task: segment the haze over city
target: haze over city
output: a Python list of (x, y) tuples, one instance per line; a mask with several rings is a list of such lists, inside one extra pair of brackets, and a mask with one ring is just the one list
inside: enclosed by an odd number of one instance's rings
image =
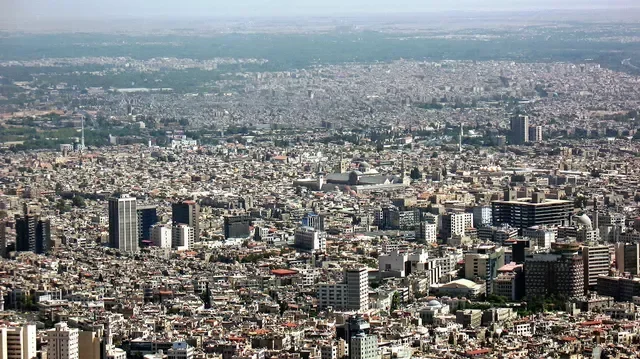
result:
[(384, 359), (483, 358), (620, 359), (640, 357), (640, 10), (633, 0), (354, 1), (56, 0), (0, 1), (0, 359)]

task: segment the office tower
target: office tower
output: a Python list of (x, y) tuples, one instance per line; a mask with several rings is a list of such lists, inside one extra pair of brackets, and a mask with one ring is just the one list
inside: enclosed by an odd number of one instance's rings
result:
[(24, 204), (23, 216), (16, 216), (16, 247), (17, 251), (28, 251), (40, 254), (47, 253), (51, 246), (50, 221), (41, 219), (39, 209), (36, 205)]
[(151, 230), (151, 239), (154, 246), (162, 248), (171, 248), (172, 244), (172, 227), (168, 225), (154, 225)]
[(420, 243), (436, 243), (437, 239), (437, 228), (436, 224), (434, 224), (423, 221), (424, 222), (420, 222), (415, 233), (416, 241)]
[(36, 326), (33, 324), (24, 324), (26, 325), (18, 326), (0, 327), (0, 358), (14, 359), (34, 359), (37, 357), (36, 346)]
[(172, 346), (167, 352), (167, 359), (193, 359), (195, 356), (193, 347), (189, 346), (186, 342), (175, 342)]
[(125, 252), (137, 252), (139, 248), (138, 239), (138, 219), (136, 198), (123, 195), (120, 198), (109, 198), (109, 241), (110, 247)]
[(47, 359), (79, 359), (79, 354), (78, 350), (79, 332), (77, 328), (69, 328), (65, 322), (56, 323), (54, 328), (46, 332), (46, 336), (48, 340), (47, 355)]
[(543, 139), (542, 126), (530, 126), (529, 129), (529, 141), (539, 143), (543, 141)]
[(566, 244), (556, 244), (552, 253), (536, 254), (527, 257), (524, 264), (525, 274), (525, 285), (527, 298), (533, 298), (537, 297), (541, 298), (553, 295), (562, 295), (568, 297), (576, 297), (585, 295), (584, 284), (584, 269), (582, 256), (578, 254), (579, 249), (579, 245), (575, 243), (570, 243)]
[(366, 267), (361, 268), (352, 268), (344, 270), (344, 279), (342, 283), (332, 283), (334, 284), (323, 283), (318, 285), (318, 291), (319, 305), (323, 310), (328, 307), (332, 307), (337, 310), (364, 311), (369, 309), (368, 287), (368, 271)]
[(6, 221), (2, 220), (0, 220), (0, 258), (7, 258), (7, 246), (6, 231), (7, 233), (6, 225)]
[(314, 228), (310, 227), (300, 227), (296, 229), (294, 236), (294, 245), (297, 249), (301, 251), (314, 253), (315, 252), (322, 252), (326, 251), (326, 232), (318, 230)]
[(611, 257), (608, 245), (593, 245), (586, 245), (582, 247), (582, 251), (584, 271), (585, 290), (594, 290), (597, 284), (597, 278), (602, 275), (608, 275), (611, 264)]
[(200, 208), (199, 204), (192, 200), (187, 200), (179, 203), (172, 204), (172, 222), (175, 224), (186, 224), (194, 229), (194, 237), (195, 241), (199, 241), (200, 235), (199, 217), (200, 212)]
[(349, 348), (349, 359), (379, 359), (378, 348), (378, 340), (376, 335), (368, 335), (363, 332), (360, 332), (351, 338)]
[(368, 278), (368, 269), (365, 267), (361, 268), (356, 268), (346, 269), (344, 274), (345, 278), (346, 289), (348, 297), (347, 302), (347, 308), (354, 310), (367, 310), (369, 306), (368, 289), (369, 289)]
[(640, 243), (628, 243), (620, 242), (615, 244), (615, 257), (616, 269), (621, 273), (629, 273), (634, 276), (640, 274)]
[(232, 239), (245, 238), (249, 236), (250, 234), (251, 217), (247, 215), (239, 215), (237, 216), (226, 216), (224, 219), (224, 234), (226, 239)]
[(492, 225), (492, 210), (490, 206), (486, 206), (482, 205), (483, 206), (477, 206), (473, 208), (473, 227), (479, 228)]
[(143, 241), (149, 241), (151, 238), (151, 227), (157, 223), (158, 219), (156, 206), (152, 205), (148, 205), (144, 206), (137, 206), (136, 210), (138, 219), (138, 240), (140, 244)]
[(529, 142), (529, 116), (519, 115), (511, 118), (510, 129), (511, 131), (509, 140), (511, 144), (518, 145), (522, 145)]
[(495, 245), (480, 245), (472, 252), (466, 253), (464, 257), (465, 274), (465, 278), (471, 280), (481, 279), (485, 284), (487, 294), (492, 293), (493, 289), (492, 281), (498, 274), (498, 269), (505, 265), (505, 252), (503, 247), (499, 247)]
[(175, 224), (171, 230), (171, 248), (179, 250), (187, 250), (193, 247), (194, 240), (195, 236), (195, 232), (193, 228), (185, 224)]
[(508, 224), (513, 227), (517, 228), (521, 231), (526, 228), (541, 225), (563, 225), (569, 222), (573, 209), (573, 204), (571, 201), (550, 199), (545, 199), (543, 193), (533, 193), (532, 198), (521, 198), (510, 200), (492, 201), (492, 210), (493, 224), (497, 226), (504, 224)]
[(302, 220), (302, 226), (307, 227), (311, 227), (318, 230), (323, 231), (325, 230), (325, 225), (324, 223), (325, 219), (324, 215), (321, 215), (313, 213), (306, 213)]

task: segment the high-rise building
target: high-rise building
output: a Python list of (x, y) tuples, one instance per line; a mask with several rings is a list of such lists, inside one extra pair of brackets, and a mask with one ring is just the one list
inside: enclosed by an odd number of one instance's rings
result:
[(419, 223), (419, 224), (415, 233), (416, 241), (420, 243), (435, 243), (437, 240), (437, 226), (436, 224), (425, 222), (427, 221), (423, 221)]
[(539, 143), (543, 141), (543, 130), (542, 126), (530, 126), (529, 129), (529, 141)]
[(508, 200), (492, 201), (492, 207), (493, 225), (498, 226), (504, 224), (508, 224), (513, 227), (517, 228), (521, 231), (526, 228), (541, 225), (561, 225), (569, 223), (570, 218), (573, 211), (573, 203), (567, 200), (545, 199), (543, 193), (534, 193), (531, 198), (520, 198)]
[(344, 270), (344, 279), (342, 283), (336, 283), (332, 284), (324, 283), (318, 285), (318, 295), (320, 308), (324, 309), (328, 307), (332, 307), (337, 310), (341, 310), (364, 311), (369, 309), (368, 287), (368, 271), (366, 267), (360, 268), (352, 268)]
[(13, 359), (35, 359), (37, 356), (36, 341), (36, 324), (25, 324), (21, 326), (0, 327), (0, 358)]
[(0, 220), (0, 258), (7, 258), (7, 241), (6, 234), (7, 230), (6, 225), (6, 221), (2, 220)]
[(294, 245), (298, 250), (306, 252), (322, 252), (326, 251), (326, 232), (318, 230), (312, 227), (300, 227), (296, 229), (294, 236)]
[(181, 202), (172, 204), (172, 222), (175, 224), (185, 224), (193, 228), (194, 232), (194, 237), (195, 241), (199, 241), (200, 237), (200, 228), (199, 223), (200, 211), (200, 207), (198, 203), (192, 200), (187, 200)]
[(168, 225), (154, 225), (151, 230), (151, 236), (154, 246), (162, 248), (172, 248), (172, 227)]
[(172, 346), (167, 352), (167, 359), (192, 359), (195, 357), (194, 348), (190, 346), (185, 342), (175, 342)]
[(466, 253), (464, 258), (465, 268), (465, 278), (471, 280), (479, 279), (484, 281), (486, 286), (486, 293), (492, 293), (493, 289), (493, 279), (497, 277), (498, 273), (498, 269), (505, 265), (505, 253), (504, 248), (494, 245), (480, 245), (472, 252)]
[(582, 247), (582, 251), (584, 271), (584, 276), (585, 290), (594, 290), (597, 284), (598, 277), (602, 275), (608, 275), (611, 264), (610, 246), (593, 244), (594, 245), (586, 245)]
[(511, 131), (509, 140), (511, 144), (517, 145), (521, 145), (529, 142), (529, 116), (519, 115), (511, 118), (510, 129)]
[(136, 198), (123, 195), (120, 198), (109, 198), (109, 241), (110, 247), (125, 252), (137, 252), (139, 248), (138, 237), (138, 219)]
[(443, 238), (448, 238), (452, 236), (464, 236), (466, 229), (473, 228), (473, 214), (465, 212), (454, 212), (442, 215), (442, 224), (441, 231)]
[(172, 235), (171, 238), (171, 247), (178, 250), (187, 250), (193, 247), (194, 240), (195, 236), (195, 232), (193, 228), (185, 224), (175, 224), (171, 230)]
[(239, 215), (237, 216), (226, 216), (224, 219), (224, 234), (226, 239), (247, 238), (250, 234), (251, 217), (247, 215)]
[(325, 220), (324, 215), (322, 215), (314, 213), (307, 213), (302, 219), (302, 226), (305, 227), (311, 227), (317, 230), (323, 231), (325, 230), (325, 226), (324, 221)]
[(149, 241), (151, 238), (151, 227), (158, 222), (157, 210), (156, 206), (152, 205), (147, 205), (145, 206), (137, 206), (138, 226), (138, 239), (140, 244), (143, 241)]
[(30, 204), (24, 204), (23, 216), (16, 216), (16, 247), (17, 251), (28, 251), (40, 254), (47, 253), (51, 246), (50, 220), (40, 219), (40, 212), (38, 207)]
[(479, 228), (492, 225), (492, 210), (490, 206), (483, 205), (481, 206), (477, 206), (473, 208), (473, 225), (475, 228)]
[(349, 359), (379, 359), (378, 348), (378, 340), (376, 335), (368, 335), (363, 332), (361, 332), (351, 337), (349, 348)]
[(640, 275), (640, 243), (629, 243), (619, 242), (615, 244), (615, 258), (616, 268), (619, 272), (624, 273), (629, 273), (632, 275)]
[(582, 256), (578, 254), (579, 246), (576, 242), (566, 244), (557, 244), (552, 253), (538, 254), (534, 254), (526, 258), (524, 266), (525, 274), (525, 288), (527, 298), (533, 298), (537, 297), (541, 298), (553, 295), (563, 295), (569, 297), (583, 296), (585, 294), (584, 283), (584, 273), (583, 260)]
[(55, 324), (54, 329), (47, 331), (46, 335), (48, 340), (47, 353), (47, 359), (79, 359), (79, 331), (75, 328), (69, 328), (65, 322), (62, 322)]

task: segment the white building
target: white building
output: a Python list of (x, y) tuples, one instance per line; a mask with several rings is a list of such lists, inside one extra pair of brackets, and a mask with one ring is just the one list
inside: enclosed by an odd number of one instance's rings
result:
[(379, 268), (380, 277), (397, 277), (402, 278), (413, 273), (421, 273), (427, 277), (429, 284), (438, 283), (442, 273), (440, 262), (437, 258), (429, 258), (427, 252), (422, 250), (411, 253), (402, 253), (395, 251), (378, 256)]
[(21, 326), (3, 327), (0, 328), (0, 358), (14, 359), (32, 359), (37, 357), (36, 350), (36, 326), (31, 324), (26, 324)]
[(492, 210), (490, 206), (477, 206), (473, 208), (473, 224), (475, 228), (478, 228), (487, 226), (491, 226), (492, 222)]
[(461, 212), (447, 214), (442, 218), (443, 222), (442, 226), (446, 233), (450, 236), (464, 236), (466, 228), (473, 228), (473, 217), (474, 219), (473, 213)]
[(533, 329), (534, 325), (531, 321), (527, 320), (521, 320), (523, 321), (518, 321), (514, 323), (514, 330), (516, 334), (517, 337), (530, 337), (534, 334), (535, 330)]
[(531, 245), (540, 248), (551, 248), (551, 243), (555, 242), (557, 236), (555, 231), (551, 229), (544, 227), (536, 226), (531, 227), (523, 229), (523, 237), (527, 238), (531, 241)]
[(344, 272), (344, 282), (332, 284), (324, 283), (318, 284), (317, 292), (320, 308), (324, 309), (328, 307), (332, 307), (337, 310), (361, 311), (365, 311), (369, 309), (369, 301), (368, 292), (369, 288), (368, 281), (368, 270), (365, 266), (361, 268), (347, 269)]
[(302, 251), (313, 252), (319, 251), (320, 252), (324, 252), (326, 249), (326, 232), (317, 230), (311, 227), (300, 227), (296, 229), (294, 237), (294, 243), (295, 247)]
[(415, 234), (416, 238), (416, 241), (426, 243), (435, 243), (437, 240), (437, 225), (432, 223), (424, 222), (420, 222)]
[(379, 359), (378, 348), (378, 341), (376, 335), (367, 335), (362, 332), (357, 334), (351, 338), (350, 343), (349, 349), (350, 355), (349, 354), (350, 359)]
[(195, 232), (193, 228), (185, 224), (176, 224), (171, 228), (172, 234), (171, 247), (178, 250), (188, 250), (193, 247), (195, 236)]
[(171, 248), (172, 244), (172, 230), (170, 226), (166, 225), (154, 225), (151, 230), (151, 238), (154, 245), (161, 248)]
[(78, 343), (79, 333), (78, 328), (69, 328), (65, 322), (60, 322), (55, 325), (54, 329), (48, 331), (46, 336), (48, 341), (47, 352), (47, 359), (79, 359)]
[(168, 359), (194, 359), (194, 349), (185, 342), (177, 342), (173, 344), (172, 348), (167, 351), (167, 355)]

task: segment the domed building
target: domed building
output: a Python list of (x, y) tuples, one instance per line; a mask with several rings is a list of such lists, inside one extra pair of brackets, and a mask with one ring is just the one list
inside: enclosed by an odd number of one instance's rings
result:
[(434, 299), (428, 302), (425, 308), (421, 309), (419, 313), (422, 320), (423, 324), (433, 324), (435, 316), (445, 315), (449, 314), (449, 306), (443, 305), (437, 300)]

